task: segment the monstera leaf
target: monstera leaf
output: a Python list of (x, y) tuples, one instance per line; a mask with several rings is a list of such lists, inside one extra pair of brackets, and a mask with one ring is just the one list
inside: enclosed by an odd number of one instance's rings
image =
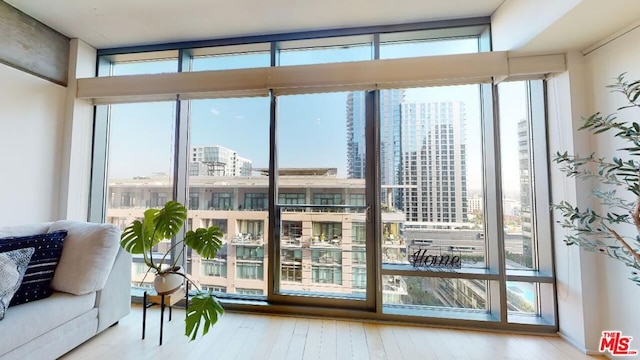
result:
[(184, 239), (186, 245), (198, 253), (201, 257), (209, 259), (215, 257), (217, 252), (222, 248), (222, 239), (223, 234), (218, 227), (213, 226), (206, 229), (204, 228), (200, 228), (194, 231), (188, 231)]
[(136, 220), (124, 229), (121, 238), (121, 246), (127, 251), (132, 254), (143, 254), (145, 262), (148, 266), (155, 269), (159, 269), (159, 265), (153, 264), (150, 258), (147, 258), (147, 253), (162, 240), (171, 238), (177, 234), (182, 227), (186, 218), (186, 208), (178, 202), (172, 201), (168, 201), (162, 209), (149, 209), (145, 211), (143, 221)]
[(206, 335), (211, 327), (217, 322), (219, 318), (224, 312), (222, 305), (218, 301), (211, 293), (201, 293), (191, 299), (187, 311), (187, 316), (185, 320), (186, 325), (185, 330), (185, 335), (189, 337), (191, 341), (195, 340), (199, 329), (201, 325), (203, 326), (202, 331), (202, 336)]
[(143, 221), (136, 220), (124, 229), (121, 238), (121, 246), (127, 251), (133, 254), (143, 254), (157, 244), (161, 239), (155, 235), (154, 228), (154, 219), (161, 210), (156, 209), (149, 209), (144, 212)]
[(132, 254), (141, 254), (145, 252), (144, 239), (142, 222), (136, 220), (126, 227), (123, 232), (121, 236), (121, 240), (120, 245), (128, 252)]
[(182, 227), (187, 216), (187, 210), (183, 205), (176, 201), (170, 201), (165, 204), (163, 208), (158, 211), (153, 218), (153, 225), (155, 228), (156, 236), (159, 236), (161, 240), (164, 239), (170, 239), (178, 233)]

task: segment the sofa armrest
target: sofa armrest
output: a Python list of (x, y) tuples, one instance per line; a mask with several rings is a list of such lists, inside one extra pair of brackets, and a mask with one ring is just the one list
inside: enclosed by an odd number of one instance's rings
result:
[(129, 314), (131, 306), (131, 270), (132, 256), (121, 248), (118, 251), (114, 264), (103, 289), (97, 292), (96, 297), (96, 306), (98, 309), (98, 333), (112, 325)]

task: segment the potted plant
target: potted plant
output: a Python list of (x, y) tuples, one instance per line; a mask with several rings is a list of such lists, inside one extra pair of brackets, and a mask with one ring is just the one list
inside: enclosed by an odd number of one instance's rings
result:
[[(180, 270), (178, 262), (183, 256), (185, 247), (189, 247), (203, 258), (209, 259), (215, 257), (217, 252), (222, 248), (222, 233), (218, 227), (200, 228), (188, 231), (183, 239), (177, 241), (159, 259), (153, 257), (153, 247), (163, 240), (173, 238), (180, 232), (187, 217), (187, 209), (177, 201), (169, 201), (161, 209), (149, 209), (145, 211), (142, 221), (136, 220), (125, 228), (121, 236), (121, 247), (131, 254), (142, 254), (149, 271), (153, 271), (156, 277), (154, 281), (158, 294), (167, 294), (177, 290), (186, 280), (198, 291), (190, 299), (185, 322), (185, 333), (191, 341), (195, 339), (201, 325), (203, 326), (202, 335), (206, 334), (211, 326), (215, 324), (224, 311), (221, 305), (211, 292), (204, 292)], [(167, 257), (175, 249), (179, 249), (179, 255), (174, 258), (171, 263), (166, 264)]]
[[(594, 153), (587, 156), (571, 155), (559, 152), (554, 155), (553, 161), (561, 165), (561, 170), (568, 176), (600, 184), (591, 191), (591, 196), (599, 202), (600, 207), (581, 209), (565, 201), (552, 205), (564, 218), (560, 223), (563, 228), (569, 229), (571, 233), (564, 238), (567, 245), (577, 245), (586, 250), (601, 253), (622, 262), (633, 269), (630, 279), (640, 286), (640, 162), (637, 157), (640, 153), (640, 124), (636, 122), (620, 122), (614, 114), (604, 116), (600, 113), (596, 113), (584, 119), (584, 123), (580, 130), (589, 130), (594, 134), (611, 133), (625, 145), (619, 149), (618, 157), (610, 159), (598, 156)], [(608, 86), (614, 92), (621, 93), (626, 97), (628, 104), (618, 109), (637, 109), (640, 105), (640, 81), (627, 82), (623, 74), (616, 78), (616, 83)]]

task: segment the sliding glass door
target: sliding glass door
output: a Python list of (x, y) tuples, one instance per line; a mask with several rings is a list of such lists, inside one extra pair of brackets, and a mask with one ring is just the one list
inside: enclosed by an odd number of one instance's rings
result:
[(268, 180), (260, 170), (268, 167), (269, 155), (269, 99), (265, 97), (191, 100), (189, 165), (188, 212), (190, 228), (218, 226), (223, 233), (223, 248), (214, 259), (204, 259), (194, 253), (187, 253), (191, 279), (205, 290), (212, 290), (220, 297), (259, 297), (267, 294), (268, 239), (267, 235), (268, 203)]
[(367, 115), (365, 109), (366, 92), (343, 92), (281, 96), (277, 97), (276, 121), (277, 125), (277, 204), (274, 208), (280, 229), (275, 235), (280, 238), (276, 242), (279, 256), (276, 266), (274, 298), (281, 301), (319, 304), (328, 300), (334, 305), (338, 300), (346, 307), (365, 307), (367, 296), (367, 274), (370, 270), (367, 261), (368, 242), (367, 229), (367, 197), (365, 124)]

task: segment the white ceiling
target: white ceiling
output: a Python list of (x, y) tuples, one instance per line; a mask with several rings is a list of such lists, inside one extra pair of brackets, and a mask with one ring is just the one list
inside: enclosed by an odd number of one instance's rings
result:
[(505, 0), (323, 0), (319, 1), (305, 0), (59, 0), (52, 1), (36, 0), (5, 0), (6, 2), (70, 38), (79, 38), (97, 48), (101, 48), (253, 35), (362, 26), (392, 24), (483, 16), (490, 16)]
[(640, 1), (636, 0), (581, 0), (575, 6), (556, 21), (552, 23), (518, 50), (524, 53), (529, 53), (563, 51), (568, 49), (585, 51), (590, 47), (623, 30), (632, 28), (640, 25)]

